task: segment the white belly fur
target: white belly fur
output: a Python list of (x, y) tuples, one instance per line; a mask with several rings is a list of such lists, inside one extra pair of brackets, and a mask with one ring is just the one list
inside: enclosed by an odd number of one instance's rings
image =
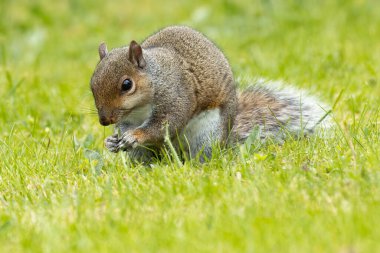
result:
[(190, 146), (191, 153), (194, 154), (198, 152), (203, 147), (208, 146), (209, 148), (212, 144), (212, 142), (220, 139), (220, 132), (218, 131), (220, 127), (220, 108), (209, 110), (202, 112), (190, 120), (182, 132), (181, 137), (185, 139), (185, 143)]

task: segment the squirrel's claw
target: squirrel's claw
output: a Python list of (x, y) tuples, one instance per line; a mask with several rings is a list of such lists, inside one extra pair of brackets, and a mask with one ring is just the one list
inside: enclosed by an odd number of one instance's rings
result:
[(125, 151), (134, 148), (136, 148), (138, 144), (136, 138), (134, 137), (133, 136), (131, 131), (127, 131), (119, 138), (117, 134), (110, 136), (106, 138), (104, 143), (106, 148), (111, 152), (117, 153), (121, 150)]
[(106, 138), (104, 143), (106, 148), (111, 152), (117, 153), (119, 150), (119, 140), (117, 135), (113, 135)]
[(122, 136), (117, 145), (119, 150), (128, 150), (134, 148), (136, 148), (138, 144), (137, 139), (133, 136), (131, 131), (126, 131)]

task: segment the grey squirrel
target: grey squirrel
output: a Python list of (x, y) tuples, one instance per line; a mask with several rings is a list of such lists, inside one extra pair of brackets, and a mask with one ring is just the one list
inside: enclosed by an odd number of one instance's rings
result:
[(116, 123), (115, 134), (105, 139), (105, 146), (112, 152), (127, 151), (132, 159), (139, 161), (149, 161), (155, 152), (163, 146), (166, 126), (171, 140), (177, 148), (181, 146), (188, 156), (193, 157), (201, 153), (200, 159), (210, 158), (213, 142), (223, 146), (244, 141), (256, 125), (260, 128), (260, 138), (264, 139), (271, 135), (277, 137), (286, 131), (292, 134), (311, 134), (325, 113), (312, 98), (306, 96), (301, 98), (297, 92), (274, 89), (260, 85), (251, 87), (237, 95), (235, 82), (231, 68), (223, 53), (207, 38), (199, 32), (184, 26), (171, 26), (161, 30), (145, 39), (140, 45), (133, 40), (128, 46), (113, 49), (109, 53), (105, 44), (100, 44), (99, 51), (100, 60), (91, 79), (91, 88), (101, 124), (105, 126)]

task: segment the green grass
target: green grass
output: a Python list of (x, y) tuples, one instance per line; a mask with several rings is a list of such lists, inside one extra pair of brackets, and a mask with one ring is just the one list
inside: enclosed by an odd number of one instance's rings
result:
[[(380, 252), (380, 126), (379, 122), (380, 82), (380, 5), (377, 0), (291, 1), (163, 1), (59, 1), (1, 0), (0, 8), (0, 252), (280, 252)], [(334, 107), (334, 136), (327, 139), (316, 137), (300, 140), (289, 140), (283, 145), (270, 144), (258, 150), (241, 148), (216, 152), (212, 160), (204, 165), (189, 163), (179, 167), (175, 162), (162, 161), (151, 168), (131, 165), (122, 155), (109, 154), (102, 145), (104, 138), (111, 133), (111, 129), (101, 127), (98, 122), (89, 88), (89, 79), (98, 60), (97, 45), (105, 40), (110, 48), (127, 44), (133, 39), (140, 41), (154, 31), (169, 24), (186, 24), (200, 30), (216, 42), (229, 58), (236, 77), (241, 79), (258, 77), (289, 82), (316, 95)]]

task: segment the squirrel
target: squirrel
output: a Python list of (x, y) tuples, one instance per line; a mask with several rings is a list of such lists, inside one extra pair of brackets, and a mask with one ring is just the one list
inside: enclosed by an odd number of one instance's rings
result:
[(232, 71), (228, 61), (219, 48), (201, 33), (186, 26), (169, 26), (148, 37), (140, 44), (133, 40), (129, 45), (108, 51), (105, 43), (100, 44), (98, 50), (100, 59), (90, 81), (91, 87), (101, 126), (115, 124), (115, 134), (106, 138), (105, 145), (111, 152), (127, 151), (133, 160), (147, 162), (163, 147), (166, 133), (176, 147), (184, 147), (185, 152), (191, 159), (199, 155), (201, 161), (210, 158), (212, 153), (212, 145), (216, 143), (223, 146), (246, 141), (255, 125), (260, 127), (260, 138), (265, 139), (270, 136), (277, 136), (285, 130), (294, 134), (311, 134), (324, 116), (324, 111), (310, 97), (300, 97), (292, 91), (276, 90), (260, 86), (254, 86), (238, 94)]

